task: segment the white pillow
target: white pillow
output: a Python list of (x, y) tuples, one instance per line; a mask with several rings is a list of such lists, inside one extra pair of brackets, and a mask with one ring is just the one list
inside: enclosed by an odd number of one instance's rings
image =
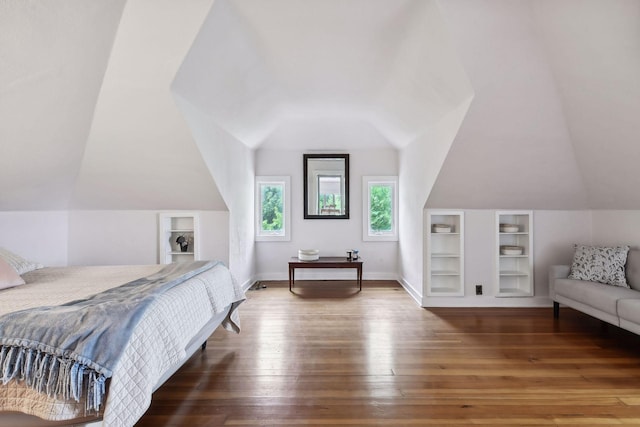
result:
[(20, 275), (38, 269), (45, 267), (41, 264), (35, 263), (27, 260), (3, 248), (0, 248), (0, 259), (3, 259), (10, 266)]
[(11, 266), (0, 257), (0, 289), (4, 289), (20, 285), (25, 284), (25, 282)]

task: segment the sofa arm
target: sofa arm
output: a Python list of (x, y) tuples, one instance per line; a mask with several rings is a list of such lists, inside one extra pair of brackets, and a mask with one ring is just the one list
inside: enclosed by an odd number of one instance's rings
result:
[(555, 279), (563, 279), (568, 277), (570, 272), (570, 266), (566, 265), (551, 265), (549, 272), (549, 295), (552, 300), (555, 300)]

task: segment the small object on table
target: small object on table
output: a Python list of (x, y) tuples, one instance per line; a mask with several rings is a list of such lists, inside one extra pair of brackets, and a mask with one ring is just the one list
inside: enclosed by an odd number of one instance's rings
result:
[(298, 259), (302, 261), (313, 261), (318, 260), (319, 256), (319, 250), (317, 249), (300, 249), (298, 252)]

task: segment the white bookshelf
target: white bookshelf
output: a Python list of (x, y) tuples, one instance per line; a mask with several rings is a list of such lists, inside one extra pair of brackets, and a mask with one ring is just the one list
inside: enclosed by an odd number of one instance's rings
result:
[[(199, 221), (197, 213), (191, 212), (168, 212), (159, 214), (159, 263), (164, 264), (168, 264), (174, 262), (188, 262), (200, 259), (199, 250)], [(179, 237), (184, 238), (187, 244), (181, 246), (177, 241)]]
[[(464, 296), (464, 211), (427, 210), (426, 215), (426, 242), (425, 259), (426, 269), (425, 273), (426, 283), (426, 296)], [(435, 228), (440, 224), (446, 228)]]
[(526, 297), (534, 295), (533, 267), (533, 230), (532, 211), (497, 211), (495, 224), (496, 240), (495, 254), (496, 262), (496, 281), (497, 285), (496, 296), (501, 297)]

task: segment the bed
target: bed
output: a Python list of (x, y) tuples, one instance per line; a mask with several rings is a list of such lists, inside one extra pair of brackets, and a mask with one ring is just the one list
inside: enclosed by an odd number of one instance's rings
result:
[[(102, 421), (103, 426), (117, 426), (134, 425), (150, 405), (152, 393), (167, 379), (199, 348), (204, 346), (209, 335), (220, 325), (229, 331), (239, 332), (239, 320), (236, 308), (246, 297), (223, 263), (213, 263), (211, 267), (164, 291), (150, 302), (133, 327), (110, 377), (106, 383), (105, 397), (96, 414), (87, 414), (87, 400), (85, 394), (77, 400), (38, 392), (15, 379), (4, 384), (0, 380), (0, 425), (14, 425), (16, 412), (33, 415), (45, 420), (59, 420), (86, 419), (87, 415)], [(5, 319), (15, 315), (17, 311), (44, 306), (57, 306), (98, 294), (113, 292), (108, 290), (139, 279), (153, 276), (166, 266), (150, 265), (144, 266), (53, 267), (39, 269), (22, 274), (25, 284), (0, 291), (0, 315)]]

